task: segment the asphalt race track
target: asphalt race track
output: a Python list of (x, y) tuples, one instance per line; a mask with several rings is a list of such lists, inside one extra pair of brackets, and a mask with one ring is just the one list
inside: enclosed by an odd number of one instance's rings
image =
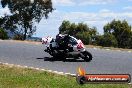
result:
[(68, 59), (65, 61), (58, 60), (54, 60), (51, 56), (43, 51), (44, 50), (44, 46), (40, 43), (33, 43), (10, 41), (4, 40), (0, 40), (0, 62), (5, 63), (13, 64), (32, 67), (46, 69), (67, 73), (69, 73), (76, 74), (77, 72), (78, 67), (80, 66), (84, 68), (88, 74), (94, 74), (92, 73), (101, 74), (105, 74), (105, 73), (109, 74), (113, 73), (114, 74), (120, 74), (120, 73), (124, 74), (128, 73), (132, 75), (132, 52), (124, 51), (120, 51), (108, 50), (100, 49), (88, 48), (88, 52), (89, 50), (91, 52), (93, 56), (93, 60), (90, 62), (86, 62), (82, 60), (78, 60)]

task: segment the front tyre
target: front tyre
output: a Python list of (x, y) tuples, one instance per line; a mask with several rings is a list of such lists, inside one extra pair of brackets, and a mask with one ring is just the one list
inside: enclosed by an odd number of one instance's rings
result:
[(83, 57), (82, 57), (86, 62), (90, 62), (92, 59), (92, 54), (90, 52), (86, 51), (84, 51), (83, 53), (82, 51)]

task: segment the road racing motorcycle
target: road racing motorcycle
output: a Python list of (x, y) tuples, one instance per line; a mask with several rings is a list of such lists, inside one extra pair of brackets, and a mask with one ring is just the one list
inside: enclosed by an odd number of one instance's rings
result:
[(81, 59), (79, 58), (86, 60), (84, 61), (88, 62), (92, 60), (92, 54), (88, 51), (86, 49), (83, 43), (80, 39), (76, 39), (75, 37), (69, 35), (68, 46), (68, 48), (64, 49), (60, 49), (58, 43), (55, 41), (57, 40), (52, 38), (54, 37), (50, 37), (42, 38), (42, 45), (43, 43), (46, 47), (46, 49), (44, 51), (48, 53), (52, 56), (54, 57), (52, 58), (66, 60), (66, 58)]

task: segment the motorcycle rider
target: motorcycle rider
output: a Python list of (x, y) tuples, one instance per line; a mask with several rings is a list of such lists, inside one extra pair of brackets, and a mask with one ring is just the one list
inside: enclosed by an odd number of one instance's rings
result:
[(63, 36), (62, 34), (57, 34), (56, 36), (56, 40), (55, 40), (57, 44), (57, 47), (60, 49), (63, 42), (62, 40)]
[(56, 41), (58, 45), (58, 48), (64, 50), (65, 52), (67, 48), (68, 50), (69, 38), (70, 38), (68, 34), (63, 34), (65, 35), (59, 34), (57, 35), (56, 36)]

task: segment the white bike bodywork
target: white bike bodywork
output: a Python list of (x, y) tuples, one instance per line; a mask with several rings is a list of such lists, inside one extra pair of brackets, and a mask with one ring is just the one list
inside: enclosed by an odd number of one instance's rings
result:
[(52, 56), (54, 57), (55, 55), (55, 57), (58, 56), (56, 57), (62, 56), (63, 56), (63, 55), (68, 57), (69, 56), (73, 55), (73, 56), (77, 55), (75, 56), (80, 57), (87, 61), (91, 61), (92, 60), (92, 56), (90, 52), (86, 51), (85, 47), (81, 40), (79, 40), (72, 36), (69, 36), (69, 40), (68, 45), (69, 49), (65, 49), (67, 50), (66, 53), (64, 49), (64, 52), (60, 52), (59, 49), (59, 47), (55, 39), (52, 38), (54, 37), (50, 37), (42, 38), (42, 44), (44, 44), (45, 45), (47, 49), (44, 51), (47, 52)]
[[(79, 40), (75, 38), (72, 36), (70, 36), (71, 38), (70, 42), (72, 43), (76, 43), (74, 44), (68, 44), (69, 47), (73, 47), (73, 51), (85, 51), (85, 47), (81, 40)], [(52, 47), (58, 47), (58, 44), (54, 41), (56, 40), (52, 38), (54, 37), (48, 37), (50, 36), (43, 38), (42, 39), (42, 44), (45, 44), (46, 47), (49, 47), (51, 43)]]

